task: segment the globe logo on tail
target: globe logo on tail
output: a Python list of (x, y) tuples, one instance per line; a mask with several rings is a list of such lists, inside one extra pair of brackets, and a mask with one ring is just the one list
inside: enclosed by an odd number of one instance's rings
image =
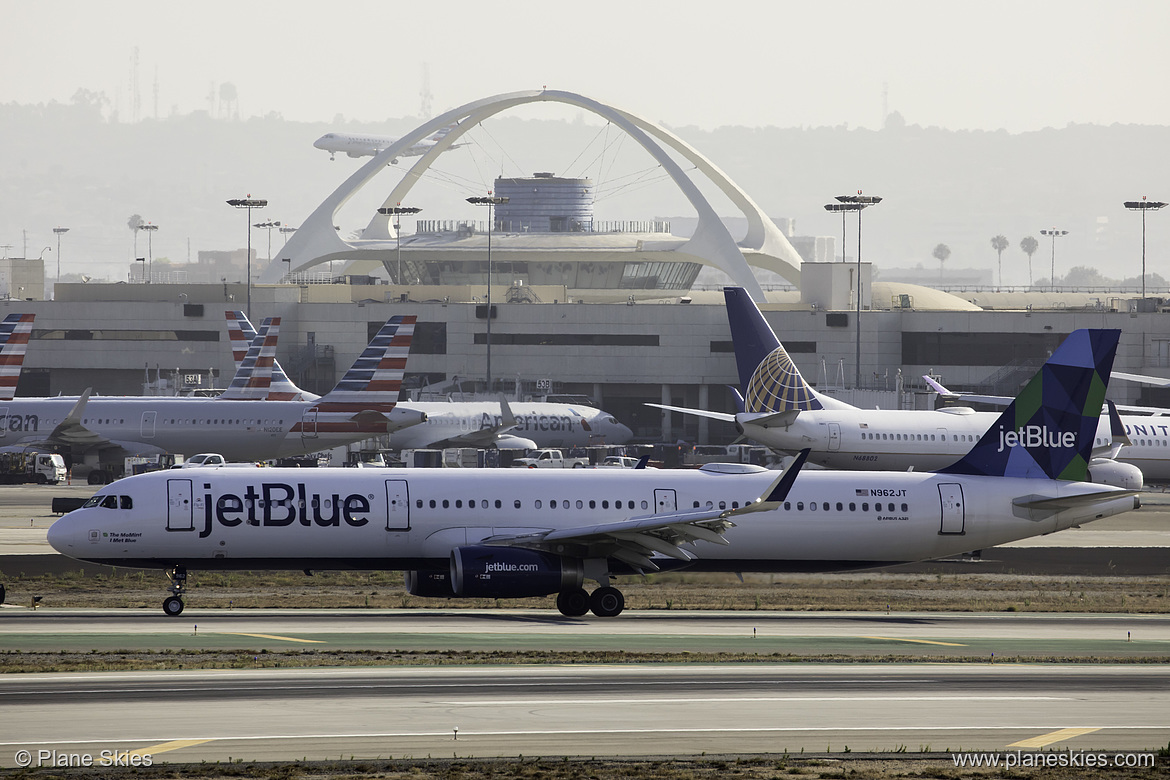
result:
[(818, 410), (823, 408), (784, 348), (780, 346), (767, 355), (756, 368), (750, 380), (745, 397), (745, 409), (749, 412), (779, 412), (793, 410)]

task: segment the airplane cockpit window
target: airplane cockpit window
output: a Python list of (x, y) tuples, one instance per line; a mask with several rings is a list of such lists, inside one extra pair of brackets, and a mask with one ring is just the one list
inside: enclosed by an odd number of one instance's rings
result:
[(125, 510), (126, 509), (133, 509), (133, 502), (131, 497), (123, 495), (119, 497), (120, 499), (120, 508)]
[(99, 505), (104, 497), (105, 496), (99, 495), (95, 495), (90, 498), (84, 503), (82, 508), (86, 508), (95, 507)]
[(102, 508), (118, 509), (118, 500), (116, 495), (108, 495), (103, 497), (101, 504)]

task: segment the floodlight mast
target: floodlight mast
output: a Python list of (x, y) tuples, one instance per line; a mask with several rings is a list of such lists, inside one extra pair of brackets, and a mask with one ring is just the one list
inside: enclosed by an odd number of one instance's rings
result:
[(487, 205), (489, 210), (487, 253), (487, 261), (488, 269), (486, 301), (487, 305), (486, 316), (487, 323), (486, 330), (486, 375), (487, 389), (490, 394), (492, 387), (491, 358), (491, 328), (492, 316), (491, 293), (492, 276), (491, 239), (494, 220), (494, 206), (510, 202), (510, 198), (506, 196), (492, 196), (490, 190), (487, 197), (470, 197), (465, 200), (469, 203), (475, 205)]
[(1126, 209), (1133, 211), (1140, 211), (1142, 216), (1142, 262), (1141, 285), (1141, 296), (1144, 300), (1146, 296), (1145, 280), (1146, 282), (1146, 211), (1159, 210), (1168, 205), (1166, 202), (1148, 201), (1146, 196), (1142, 196), (1141, 201), (1135, 201), (1123, 202)]
[(1041, 235), (1049, 236), (1051, 240), (1050, 279), (1050, 287), (1051, 291), (1055, 292), (1055, 273), (1054, 269), (1055, 243), (1055, 238), (1067, 235), (1069, 231), (1053, 228), (1049, 229), (1040, 229)]
[(857, 195), (834, 196), (838, 203), (824, 205), (826, 211), (842, 213), (843, 223), (842, 257), (844, 262), (845, 252), (845, 233), (844, 212), (856, 211), (858, 216), (857, 260), (856, 283), (856, 309), (855, 318), (856, 322), (855, 389), (860, 389), (861, 381), (861, 371), (860, 367), (861, 353), (861, 327), (860, 320), (862, 291), (861, 286), (861, 246), (862, 228), (861, 211), (871, 205), (875, 205), (881, 202), (882, 198), (878, 196), (864, 196), (860, 190)]
[(234, 207), (247, 210), (247, 248), (246, 267), (247, 297), (246, 314), (251, 319), (251, 274), (250, 270), (251, 260), (251, 210), (266, 207), (269, 202), (265, 199), (254, 199), (249, 195), (243, 199), (232, 199), (225, 202)]
[(382, 207), (377, 210), (379, 214), (396, 216), (395, 226), (397, 241), (397, 269), (395, 282), (400, 285), (404, 283), (402, 281), (401, 264), (401, 251), (400, 216), (403, 214), (418, 214), (422, 209), (418, 207), (402, 207), (400, 202), (394, 207)]

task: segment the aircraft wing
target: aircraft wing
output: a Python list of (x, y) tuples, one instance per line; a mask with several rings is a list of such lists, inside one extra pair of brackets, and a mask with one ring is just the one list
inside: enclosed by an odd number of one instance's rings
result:
[(679, 407), (653, 403), (645, 403), (646, 406), (664, 409), (692, 415), (705, 417), (734, 423), (737, 415), (712, 411)]
[(85, 409), (93, 388), (87, 388), (78, 399), (74, 406), (60, 423), (46, 436), (35, 440), (25, 439), (20, 440), (21, 449), (36, 449), (51, 452), (89, 451), (108, 449), (121, 449), (130, 453), (122, 444), (108, 439), (86, 428), (81, 421), (84, 417)]
[(499, 397), (501, 408), (501, 419), (500, 424), (482, 428), (478, 430), (434, 442), (428, 445), (435, 448), (448, 447), (468, 447), (487, 448), (494, 447), (498, 442), (500, 435), (509, 431), (519, 425), (503, 394)]
[(1170, 378), (1157, 377), (1113, 371), (1111, 374), (1111, 378), (1126, 380), (1161, 387), (1165, 387), (1170, 386)]
[(737, 509), (723, 510), (713, 509), (638, 516), (615, 522), (522, 534), (490, 537), (482, 541), (485, 545), (515, 547), (560, 552), (572, 547), (580, 557), (603, 557), (621, 560), (641, 572), (660, 569), (650, 558), (655, 552), (682, 561), (690, 561), (697, 557), (692, 551), (682, 549), (681, 545), (702, 541), (727, 545), (723, 533), (734, 524), (735, 517), (772, 508), (786, 498), (809, 453), (806, 448), (769, 486), (756, 501)]

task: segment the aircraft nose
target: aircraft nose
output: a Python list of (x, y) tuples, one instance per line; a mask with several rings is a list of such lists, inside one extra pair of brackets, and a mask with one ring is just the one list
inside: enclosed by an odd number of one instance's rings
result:
[(75, 525), (68, 517), (62, 517), (53, 523), (47, 531), (47, 539), (51, 547), (58, 552), (69, 556), (74, 547)]

